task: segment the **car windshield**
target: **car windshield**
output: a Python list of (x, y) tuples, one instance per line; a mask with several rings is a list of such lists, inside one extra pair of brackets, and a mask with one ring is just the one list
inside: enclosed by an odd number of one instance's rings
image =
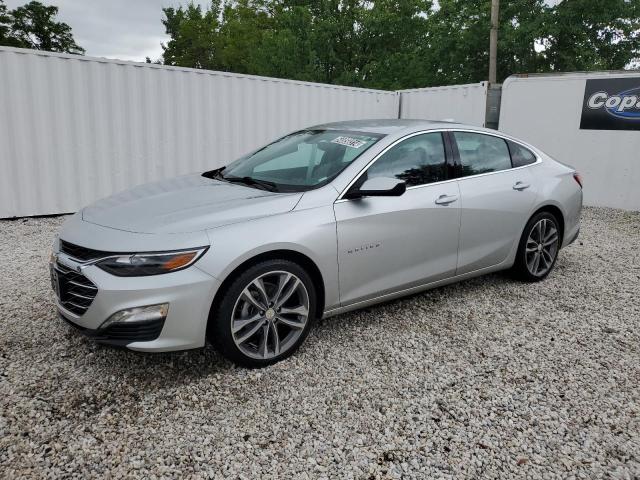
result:
[(241, 183), (257, 188), (281, 192), (303, 191), (317, 188), (328, 183), (352, 162), (380, 139), (383, 135), (361, 132), (334, 130), (302, 130), (286, 136), (232, 163), (226, 167), (204, 173), (205, 176), (231, 182)]

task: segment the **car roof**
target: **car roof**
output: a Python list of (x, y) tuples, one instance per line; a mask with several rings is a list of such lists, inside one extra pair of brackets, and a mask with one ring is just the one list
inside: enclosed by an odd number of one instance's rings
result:
[(433, 120), (405, 119), (368, 119), (364, 120), (355, 120), (329, 123), (318, 125), (310, 128), (315, 129), (342, 130), (368, 132), (386, 135), (398, 133), (404, 131), (409, 132), (429, 129), (448, 128), (455, 126), (462, 128), (477, 128), (454, 122), (441, 120), (437, 121)]

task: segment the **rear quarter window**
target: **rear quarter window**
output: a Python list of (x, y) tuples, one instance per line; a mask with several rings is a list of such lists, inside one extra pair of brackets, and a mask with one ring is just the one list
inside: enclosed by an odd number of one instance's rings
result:
[(528, 149), (516, 143), (511, 141), (507, 141), (507, 142), (511, 156), (512, 164), (514, 168), (528, 165), (532, 164), (536, 162), (536, 156)]

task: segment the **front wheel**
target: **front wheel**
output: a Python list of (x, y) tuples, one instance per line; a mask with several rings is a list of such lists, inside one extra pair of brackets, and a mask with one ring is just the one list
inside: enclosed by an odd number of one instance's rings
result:
[(560, 247), (560, 229), (556, 217), (548, 212), (540, 212), (529, 220), (521, 238), (513, 270), (517, 277), (525, 281), (533, 282), (542, 280), (547, 277), (554, 267)]
[(313, 318), (316, 306), (316, 295), (312, 280), (303, 268), (293, 262), (286, 260), (268, 260), (252, 266), (237, 276), (223, 293), (217, 307), (212, 309), (208, 327), (208, 338), (217, 350), (228, 359), (240, 365), (250, 367), (261, 367), (274, 363), (291, 355), (302, 343), (308, 334)]

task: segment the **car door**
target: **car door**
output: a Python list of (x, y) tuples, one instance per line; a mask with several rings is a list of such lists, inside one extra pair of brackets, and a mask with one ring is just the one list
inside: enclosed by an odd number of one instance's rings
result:
[(456, 268), (460, 215), (458, 181), (449, 177), (444, 135), (440, 132), (415, 134), (400, 141), (386, 150), (355, 182), (355, 187), (374, 177), (389, 177), (405, 180), (407, 191), (399, 197), (368, 197), (348, 200), (337, 200), (334, 206), (337, 225), (339, 276), (341, 303), (345, 306), (396, 291), (453, 276)]
[(461, 223), (457, 272), (458, 275), (498, 265), (506, 259), (519, 240), (536, 198), (536, 190), (530, 168), (523, 166), (513, 168), (511, 156), (507, 141), (499, 136), (477, 132), (463, 131), (450, 132), (458, 169), (458, 182), (461, 198)]

